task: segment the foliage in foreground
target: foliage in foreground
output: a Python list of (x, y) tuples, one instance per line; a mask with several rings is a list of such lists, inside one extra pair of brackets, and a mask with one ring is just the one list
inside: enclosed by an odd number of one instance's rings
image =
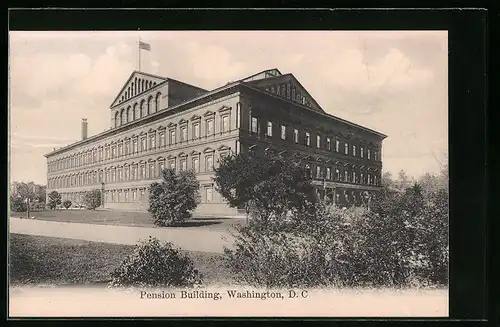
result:
[(149, 211), (153, 218), (155, 226), (172, 226), (184, 222), (192, 217), (192, 211), (197, 207), (198, 203), (199, 183), (194, 172), (190, 170), (186, 171), (182, 171), (177, 174), (174, 169), (166, 169), (162, 171), (163, 181), (159, 183), (155, 182), (151, 184), (149, 198)]
[(61, 204), (67, 209), (71, 207), (72, 203), (70, 200), (66, 200)]
[(84, 195), (83, 202), (85, 206), (89, 209), (94, 210), (100, 206), (101, 204), (101, 191), (97, 189), (93, 190), (85, 193)]
[(49, 208), (52, 210), (54, 210), (57, 206), (61, 204), (61, 197), (60, 193), (55, 190), (54, 190), (48, 194), (49, 199), (48, 204)]
[(311, 183), (311, 179), (308, 175), (301, 158), (271, 153), (242, 153), (225, 157), (221, 161), (219, 167), (215, 169), (215, 176), (214, 180), (218, 191), (231, 207), (245, 208), (247, 213), (252, 213), (252, 218), (261, 220), (265, 223), (269, 220), (274, 218), (283, 219), (288, 211), (293, 209), (302, 210), (307, 203), (316, 201), (315, 193)]
[(174, 248), (172, 243), (162, 243), (156, 238), (151, 237), (147, 240), (142, 242), (134, 248), (134, 252), (123, 261), (111, 274), (112, 281), (110, 282), (110, 286), (120, 287), (123, 286), (131, 286), (154, 287), (160, 286), (191, 287), (202, 283), (202, 276), (194, 266), (193, 262), (187, 255), (183, 255), (179, 249)]
[(225, 249), (225, 261), (239, 280), (256, 286), (285, 287), (334, 285), (351, 287), (360, 286), (385, 286), (394, 287), (440, 285), (446, 285), (448, 281), (448, 193), (446, 187), (424, 190), (417, 184), (404, 190), (384, 190), (379, 196), (370, 210), (359, 208), (340, 209), (322, 204), (318, 204), (306, 210), (297, 210), (285, 221), (275, 221), (271, 224), (256, 220), (249, 225), (238, 228), (235, 234), (236, 239), (233, 249)]

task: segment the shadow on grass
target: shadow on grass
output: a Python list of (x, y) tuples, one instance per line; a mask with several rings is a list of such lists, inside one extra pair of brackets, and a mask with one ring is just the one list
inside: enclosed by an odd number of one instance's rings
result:
[(174, 227), (178, 228), (189, 227), (197, 227), (213, 225), (221, 224), (221, 222), (213, 221), (187, 221), (181, 223), (168, 226), (166, 227)]

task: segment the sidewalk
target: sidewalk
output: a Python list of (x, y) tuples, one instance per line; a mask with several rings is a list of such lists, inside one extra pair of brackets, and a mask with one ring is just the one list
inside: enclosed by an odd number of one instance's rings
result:
[(223, 253), (223, 246), (230, 246), (232, 243), (232, 237), (226, 232), (207, 230), (190, 230), (178, 228), (153, 228), (89, 224), (34, 220), (30, 219), (10, 218), (9, 231), (12, 233), (75, 239), (99, 242), (129, 245), (135, 245), (140, 240), (146, 239), (150, 236), (156, 237), (162, 241), (172, 242), (176, 246), (184, 250), (191, 251), (218, 253)]

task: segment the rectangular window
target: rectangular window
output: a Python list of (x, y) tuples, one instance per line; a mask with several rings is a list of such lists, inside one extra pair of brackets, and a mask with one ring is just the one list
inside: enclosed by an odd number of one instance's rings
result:
[(145, 165), (141, 165), (140, 170), (140, 179), (143, 180), (146, 178), (146, 167)]
[(339, 140), (335, 140), (335, 151), (338, 152), (339, 152), (340, 143)]
[(156, 147), (156, 139), (155, 135), (151, 135), (150, 138), (150, 149), (155, 149)]
[(128, 181), (129, 179), (129, 167), (125, 167), (124, 170), (124, 177), (125, 181)]
[(378, 158), (378, 152), (376, 151), (374, 151), (374, 160), (376, 160), (377, 162)]
[(285, 125), (281, 125), (281, 138), (282, 140), (286, 140), (286, 127)]
[(122, 169), (120, 169), (122, 168), (118, 169), (118, 181), (122, 181)]
[(206, 165), (205, 170), (208, 171), (212, 171), (213, 169), (213, 157), (212, 155), (208, 155), (207, 157), (206, 155)]
[(128, 140), (125, 144), (125, 153), (123, 154), (128, 155), (130, 152), (130, 146)]
[(364, 156), (364, 148), (362, 147), (360, 147), (360, 157), (363, 158)]
[(161, 164), (159, 166), (160, 172), (160, 177), (162, 173), (165, 168), (165, 165), (163, 161), (159, 163)]
[(252, 117), (251, 120), (251, 129), (252, 133), (258, 133), (258, 119), (256, 117)]
[(144, 200), (145, 196), (145, 191), (146, 190), (142, 189), (140, 191), (140, 200)]
[(206, 122), (207, 126), (206, 131), (207, 136), (215, 134), (214, 133), (214, 123), (213, 119), (208, 119)]
[(305, 144), (308, 146), (310, 146), (310, 134), (311, 133), (307, 132), (305, 134)]
[(124, 193), (124, 202), (128, 202), (128, 190), (125, 190)]
[(317, 139), (316, 142), (317, 148), (321, 148), (321, 136), (319, 135), (317, 135)]
[(144, 137), (142, 138), (141, 139), (141, 151), (146, 151), (147, 149), (146, 138)]
[(133, 153), (137, 153), (138, 151), (138, 144), (137, 140), (134, 140), (133, 143)]
[(352, 155), (355, 156), (356, 156), (356, 147), (354, 144), (352, 147)]
[(331, 148), (331, 142), (330, 138), (327, 138), (326, 140), (327, 150), (329, 150), (330, 152)]
[(137, 199), (137, 191), (134, 189), (132, 192), (132, 200), (135, 202)]
[(171, 130), (170, 133), (170, 141), (169, 139), (170, 145), (174, 145), (176, 141), (176, 139), (175, 130)]
[(269, 121), (267, 123), (267, 136), (272, 137), (273, 127), (273, 123)]
[(299, 133), (297, 129), (294, 129), (294, 142), (297, 143), (299, 142)]
[(153, 178), (155, 177), (155, 172), (154, 165), (155, 164), (151, 163), (149, 165), (149, 175), (148, 177), (152, 179)]
[(222, 132), (228, 132), (230, 130), (229, 123), (229, 115), (226, 115), (222, 117)]
[(123, 154), (123, 148), (122, 144), (119, 144), (118, 147), (118, 156), (122, 156)]
[(114, 168), (112, 171), (112, 182), (116, 182), (116, 172)]
[(200, 124), (198, 123), (194, 123), (193, 126), (193, 137), (194, 139), (198, 139), (200, 136)]
[(344, 151), (347, 156), (348, 152), (348, 145), (347, 141), (344, 145), (344, 150), (346, 151)]
[(320, 179), (322, 176), (321, 172), (321, 168), (318, 164), (318, 166), (316, 166), (316, 178)]
[(188, 137), (187, 136), (187, 128), (188, 127), (184, 126), (182, 127), (181, 128), (181, 142), (183, 142), (187, 141)]
[(208, 187), (204, 190), (206, 190), (206, 202), (211, 202), (213, 201), (213, 197), (212, 188), (210, 187)]
[(367, 151), (367, 157), (369, 161), (371, 158), (370, 159), (371, 155), (371, 151), (369, 148)]
[(160, 134), (159, 132), (159, 147), (163, 147), (165, 143), (164, 144), (164, 139), (165, 135), (162, 131)]
[(187, 170), (187, 159), (181, 159), (180, 162), (180, 167), (181, 171), (183, 171)]
[(332, 168), (328, 167), (326, 169), (326, 179), (329, 180), (331, 179), (331, 169)]
[(193, 160), (193, 169), (195, 172), (199, 172), (199, 159), (198, 157), (194, 157)]

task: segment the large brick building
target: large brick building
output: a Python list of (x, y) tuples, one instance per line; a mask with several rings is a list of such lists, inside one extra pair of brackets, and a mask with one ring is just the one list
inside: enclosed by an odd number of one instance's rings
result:
[(234, 215), (238, 211), (228, 207), (214, 189), (212, 176), (219, 157), (231, 152), (262, 151), (273, 149), (302, 155), (321, 196), (326, 196), (342, 205), (357, 203), (380, 188), (382, 142), (386, 135), (327, 114), (292, 74), (282, 74), (276, 69), (270, 69), (210, 91), (172, 79), (135, 71), (131, 75), (110, 106), (111, 129), (87, 138), (87, 120), (82, 120), (82, 140), (46, 154), (48, 169), (48, 192), (56, 190), (75, 204), (81, 203), (83, 192), (97, 188), (103, 191), (103, 208), (129, 210), (148, 210), (148, 186), (160, 177), (161, 169), (168, 166), (177, 169), (195, 169), (200, 183), (201, 202), (196, 211), (200, 215)]

